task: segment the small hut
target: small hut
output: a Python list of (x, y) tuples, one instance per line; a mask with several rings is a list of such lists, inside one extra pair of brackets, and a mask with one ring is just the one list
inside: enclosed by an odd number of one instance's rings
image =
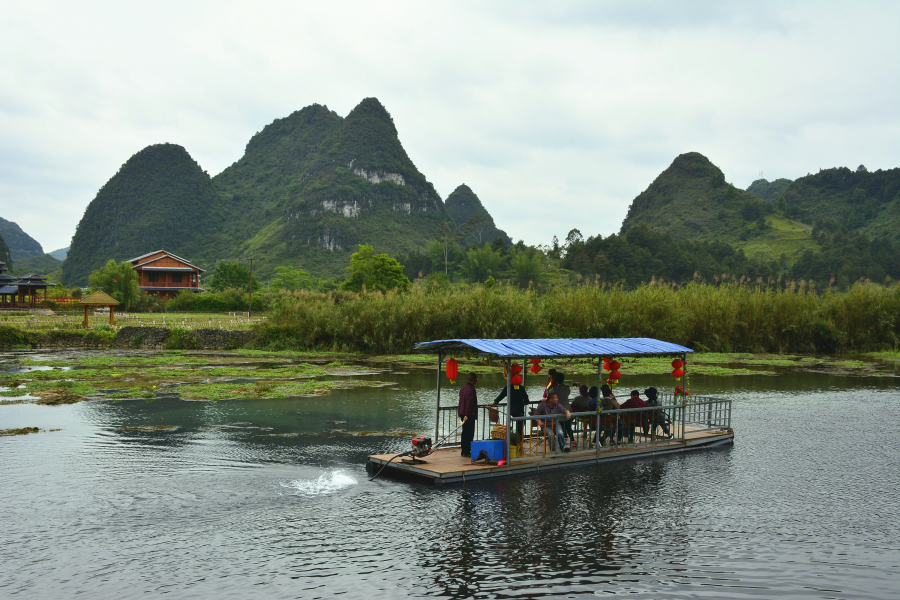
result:
[(109, 307), (109, 321), (110, 325), (115, 325), (114, 314), (114, 307), (121, 303), (101, 290), (98, 290), (81, 300), (80, 304), (84, 306), (84, 320), (83, 325), (86, 330), (88, 327), (88, 312), (90, 307)]

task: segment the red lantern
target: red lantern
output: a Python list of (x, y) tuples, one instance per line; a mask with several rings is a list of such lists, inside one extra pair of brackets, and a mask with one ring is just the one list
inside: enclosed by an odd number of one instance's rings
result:
[(617, 380), (621, 378), (621, 374), (618, 370), (614, 370), (609, 374), (610, 379)]
[(510, 383), (515, 386), (517, 386), (521, 385), (523, 380), (521, 375), (513, 375), (510, 380)]
[(521, 365), (517, 364), (513, 364), (510, 370), (513, 375), (517, 375), (521, 373), (522, 369)]
[(672, 375), (677, 378), (681, 378), (684, 374), (683, 370), (679, 368), (680, 369), (677, 369), (673, 370)]
[(540, 365), (538, 364), (533, 364), (530, 366), (530, 370), (533, 374), (537, 374), (542, 370)]
[(675, 369), (680, 369), (684, 364), (684, 363), (681, 359), (676, 359), (671, 363), (674, 370)]
[(611, 361), (609, 364), (609, 370), (612, 371), (617, 371), (620, 369), (621, 365), (619, 362), (615, 361)]
[(541, 361), (541, 359), (539, 358), (531, 358), (530, 361), (532, 365), (539, 365)]
[(459, 373), (458, 368), (458, 362), (452, 358), (447, 361), (446, 366), (446, 374), (451, 383), (455, 383)]

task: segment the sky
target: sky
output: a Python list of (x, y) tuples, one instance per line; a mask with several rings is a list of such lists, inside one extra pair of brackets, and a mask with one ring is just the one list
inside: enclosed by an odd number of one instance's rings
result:
[(828, 167), (865, 165), (870, 171), (900, 166), (900, 2), (601, 2), (463, 2), (274, 2), (165, 2), (32, 2), (4, 2), (0, 30), (0, 216), (16, 222), (48, 251), (67, 246), (89, 202), (128, 158), (148, 145), (167, 142), (181, 145), (213, 176), (240, 158), (250, 137), (275, 119), (317, 102), (344, 116), (365, 97), (377, 97), (392, 115), (408, 155), (444, 199), (463, 182), (476, 192), (502, 230), (529, 244), (547, 244), (576, 226), (585, 236), (617, 233), (632, 201), (681, 153), (699, 151), (725, 172), (726, 180), (743, 189), (758, 177), (793, 179)]

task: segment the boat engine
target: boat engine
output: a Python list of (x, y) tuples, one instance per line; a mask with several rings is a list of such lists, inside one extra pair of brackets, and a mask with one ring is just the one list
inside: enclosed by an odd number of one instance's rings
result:
[(412, 439), (412, 450), (409, 454), (415, 458), (426, 456), (432, 452), (432, 439), (428, 437), (417, 437)]

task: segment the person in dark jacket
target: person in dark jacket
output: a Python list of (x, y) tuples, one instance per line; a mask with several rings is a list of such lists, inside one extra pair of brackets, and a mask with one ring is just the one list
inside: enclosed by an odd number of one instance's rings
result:
[[(655, 433), (655, 429), (658, 425), (663, 431), (665, 436), (672, 438), (669, 427), (669, 421), (665, 412), (661, 410), (650, 413), (647, 422), (648, 426), (644, 433), (652, 434)], [(658, 392), (655, 387), (651, 387), (644, 390), (644, 393), (647, 399), (645, 404), (649, 407), (657, 407), (661, 406), (658, 400)]]
[[(524, 385), (511, 385), (511, 396), (508, 403), (509, 414), (513, 417), (521, 417), (525, 416), (525, 408), (530, 400)], [(520, 447), (523, 437), (524, 421), (518, 421), (516, 424), (516, 437), (513, 442)], [(502, 400), (507, 397), (507, 388), (505, 385), (500, 393), (490, 406), (495, 406)]]
[(474, 372), (467, 375), (467, 382), (460, 390), (459, 397), (458, 414), (459, 418), (463, 420), (461, 438), (461, 455), (464, 457), (471, 457), (471, 444), (474, 439), (478, 409), (477, 404), (477, 395), (475, 387), (477, 380), (477, 376)]
[[(635, 428), (639, 426), (643, 429), (646, 415), (644, 412), (636, 412), (634, 413), (627, 413), (623, 415), (623, 420), (625, 424), (626, 433), (629, 443), (634, 443)], [(646, 403), (640, 399), (638, 390), (632, 390), (630, 398), (621, 404), (621, 409), (633, 409), (646, 407)]]

